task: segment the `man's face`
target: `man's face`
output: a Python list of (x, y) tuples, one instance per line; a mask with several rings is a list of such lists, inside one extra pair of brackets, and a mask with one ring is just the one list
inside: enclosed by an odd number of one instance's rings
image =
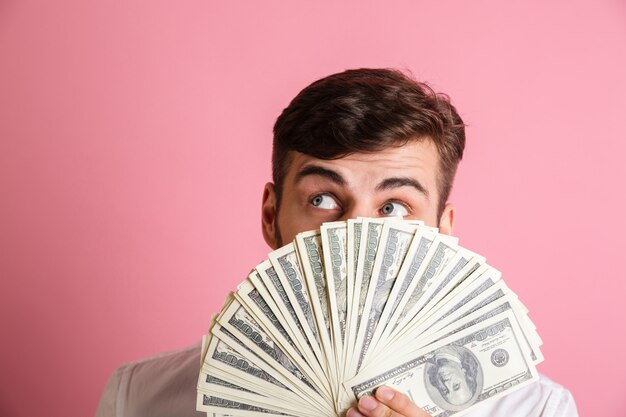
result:
[(449, 362), (438, 369), (438, 376), (441, 382), (446, 387), (446, 394), (442, 393), (449, 403), (455, 405), (462, 405), (468, 402), (472, 397), (472, 392), (465, 378), (465, 373), (461, 366), (453, 362)]
[(292, 241), (299, 232), (316, 229), (324, 222), (343, 220), (360, 216), (367, 217), (400, 216), (406, 219), (419, 219), (431, 226), (438, 226), (442, 233), (451, 233), (454, 215), (453, 207), (447, 203), (440, 220), (438, 217), (439, 191), (437, 187), (437, 178), (439, 158), (437, 150), (431, 140), (410, 141), (402, 147), (392, 148), (373, 153), (358, 153), (334, 160), (323, 160), (298, 152), (292, 152), (290, 165), (283, 186), (282, 199), (278, 207), (273, 184), (266, 184), (263, 198), (262, 217), (263, 233), (266, 241), (273, 249)]

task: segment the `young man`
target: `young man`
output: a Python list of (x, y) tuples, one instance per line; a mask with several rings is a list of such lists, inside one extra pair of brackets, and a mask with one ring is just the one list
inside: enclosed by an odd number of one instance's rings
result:
[[(458, 164), (462, 157), (465, 144), (464, 124), (447, 97), (436, 93), (398, 71), (381, 69), (362, 69), (347, 71), (318, 80), (300, 92), (278, 118), (274, 127), (273, 182), (265, 186), (262, 204), (262, 233), (268, 245), (274, 249), (292, 241), (297, 233), (317, 228), (324, 222), (358, 217), (401, 216), (408, 219), (420, 219), (444, 233), (451, 233), (455, 216), (454, 207), (447, 201)], [(196, 347), (122, 366), (110, 378), (95, 416), (196, 416), (195, 401), (200, 349)], [(472, 412), (467, 416), (548, 417), (554, 416), (575, 417), (577, 413), (570, 392), (542, 376), (539, 381)], [(348, 412), (347, 417), (423, 417), (428, 415), (402, 394), (386, 388), (376, 390), (375, 397), (364, 397)]]

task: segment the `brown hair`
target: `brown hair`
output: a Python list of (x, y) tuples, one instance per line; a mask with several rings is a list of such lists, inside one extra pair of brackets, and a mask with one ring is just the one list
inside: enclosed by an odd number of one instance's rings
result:
[(301, 91), (282, 112), (274, 126), (272, 165), (277, 200), (280, 204), (284, 179), (290, 164), (290, 151), (297, 151), (321, 159), (336, 159), (355, 153), (379, 151), (391, 147), (400, 147), (412, 140), (431, 139), (436, 146), (439, 156), (438, 186), (440, 197), (438, 204), (440, 216), (447, 201), (458, 164), (462, 157), (465, 144), (464, 123), (446, 95), (435, 93), (428, 85), (416, 81), (398, 70), (390, 69), (353, 69), (326, 77), (316, 81)]

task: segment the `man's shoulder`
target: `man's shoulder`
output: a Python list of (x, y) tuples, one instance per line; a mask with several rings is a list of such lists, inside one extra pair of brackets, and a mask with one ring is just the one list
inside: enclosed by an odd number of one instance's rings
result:
[(151, 375), (154, 373), (166, 372), (170, 375), (183, 372), (189, 368), (193, 369), (197, 376), (200, 366), (200, 356), (201, 344), (198, 343), (179, 350), (161, 353), (123, 364), (118, 368), (116, 372), (125, 373), (132, 373), (134, 378), (138, 376)]
[(151, 416), (198, 416), (203, 414), (195, 410), (197, 380), (200, 367), (200, 353), (201, 347), (199, 343), (180, 350), (160, 354), (124, 364), (115, 371), (109, 380), (101, 399), (96, 416), (136, 417)]
[(517, 417), (577, 417), (577, 412), (575, 403), (571, 394), (567, 389), (543, 375), (540, 375), (538, 380), (520, 389), (497, 400), (489, 402), (466, 415), (469, 417), (498, 416)]

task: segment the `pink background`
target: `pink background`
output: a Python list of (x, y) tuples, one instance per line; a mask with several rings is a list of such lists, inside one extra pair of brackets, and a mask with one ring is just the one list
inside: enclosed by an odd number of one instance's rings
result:
[(0, 416), (91, 416), (107, 377), (119, 363), (196, 343), (225, 296), (268, 251), (261, 237), (259, 215), (262, 186), (270, 177), (271, 128), (278, 113), (302, 87), (322, 76), (351, 67), (388, 66), (405, 68), (451, 96), (468, 124), (468, 146), (452, 199), (458, 205), (458, 234), (465, 246), (487, 256), (528, 306), (545, 342), (542, 372), (572, 390), (582, 415), (620, 416), (626, 412), (625, 303), (624, 235), (626, 231), (625, 167), (626, 137), (626, 5), (623, 1), (467, 2), (364, 1), (318, 2), (166, 1), (0, 0)]

